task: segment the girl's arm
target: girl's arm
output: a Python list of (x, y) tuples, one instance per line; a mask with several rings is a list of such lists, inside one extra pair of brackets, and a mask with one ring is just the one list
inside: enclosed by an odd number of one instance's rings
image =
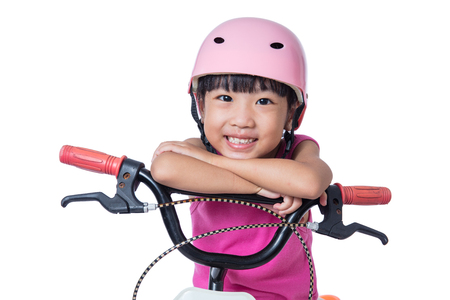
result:
[(315, 199), (321, 196), (324, 191), (331, 183), (332, 173), (327, 164), (320, 159), (319, 154), (319, 148), (314, 142), (307, 140), (299, 144), (294, 151), (292, 159), (250, 159), (240, 160), (219, 156), (212, 157), (211, 164), (230, 171), (260, 187), (282, 195), (288, 195), (296, 198)]
[[(175, 188), (194, 192), (215, 194), (220, 193), (253, 194), (261, 191), (261, 188), (256, 185), (225, 169), (215, 166), (191, 156), (186, 153), (205, 152), (202, 154), (209, 154), (214, 155), (201, 148), (202, 146), (194, 139), (184, 142), (166, 142), (161, 144), (155, 152), (152, 162), (151, 171), (153, 178), (160, 183)], [(271, 197), (270, 193), (266, 193), (266, 196)]]
[(293, 160), (275, 159), (258, 159), (238, 160), (212, 154), (206, 151), (200, 139), (191, 139), (184, 142), (166, 142), (161, 144), (155, 152), (153, 159), (152, 173), (156, 180), (162, 183), (173, 187), (192, 191), (218, 193), (224, 192), (229, 193), (253, 193), (258, 192), (266, 196), (275, 198), (281, 195), (287, 195), (297, 198), (315, 199), (320, 196), (330, 183), (332, 175), (330, 169), (319, 157), (319, 150), (316, 144), (310, 141), (305, 141), (299, 144), (293, 154)]

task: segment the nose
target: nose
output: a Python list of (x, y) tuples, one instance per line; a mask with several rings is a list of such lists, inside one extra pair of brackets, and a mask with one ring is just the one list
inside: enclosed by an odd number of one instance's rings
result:
[(233, 108), (231, 112), (232, 114), (230, 120), (230, 124), (237, 127), (242, 128), (250, 128), (255, 126), (255, 123), (253, 113), (251, 108), (248, 104), (244, 102), (239, 102), (241, 103), (234, 103)]

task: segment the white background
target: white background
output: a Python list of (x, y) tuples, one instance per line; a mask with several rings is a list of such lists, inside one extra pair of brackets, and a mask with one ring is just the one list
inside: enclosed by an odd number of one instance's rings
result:
[[(0, 249), (1, 299), (130, 299), (136, 282), (148, 263), (170, 246), (158, 211), (143, 215), (111, 215), (97, 203), (77, 203), (61, 209), (60, 201), (65, 195), (99, 191), (114, 196), (115, 181), (114, 177), (86, 172), (58, 163), (59, 148), (66, 144), (91, 148), (117, 156), (125, 155), (150, 165), (152, 152), (162, 140), (179, 140), (198, 135), (196, 127), (190, 116), (187, 86), (197, 51), (204, 37), (217, 25), (231, 18), (247, 16), (267, 18), (285, 25), (298, 35), (306, 51), (309, 70), (309, 107), (300, 132), (316, 138), (321, 146), (323, 159), (332, 167), (335, 181), (347, 185), (365, 184), (390, 187), (393, 194), (391, 204), (381, 207), (345, 207), (344, 223), (359, 222), (385, 232), (391, 240), (386, 247), (373, 238), (358, 234), (342, 242), (315, 234), (314, 250), (320, 294), (332, 293), (343, 299), (444, 299), (448, 293), (448, 212), (450, 208), (447, 190), (449, 165), (448, 116), (450, 54), (448, 9), (444, 1), (216, 1), (1, 1), (0, 12), (1, 185)], [(172, 299), (177, 292), (191, 284), (191, 265), (177, 253), (168, 256), (153, 269), (143, 283), (138, 299)], [(143, 193), (144, 201), (154, 202)]]

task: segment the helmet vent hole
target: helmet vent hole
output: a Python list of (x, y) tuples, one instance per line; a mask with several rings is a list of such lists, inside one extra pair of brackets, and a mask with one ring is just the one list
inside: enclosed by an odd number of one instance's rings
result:
[(273, 49), (281, 49), (285, 46), (281, 43), (277, 42), (273, 43), (270, 45)]
[(214, 41), (216, 44), (220, 44), (224, 43), (225, 40), (221, 37), (216, 37), (214, 40)]

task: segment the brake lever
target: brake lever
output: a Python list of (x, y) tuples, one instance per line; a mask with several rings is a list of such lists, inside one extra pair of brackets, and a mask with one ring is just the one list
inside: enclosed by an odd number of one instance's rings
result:
[(323, 234), (338, 239), (345, 239), (358, 232), (378, 238), (385, 246), (388, 242), (388, 237), (383, 233), (358, 223), (353, 223), (347, 226), (344, 225), (342, 221), (342, 215), (343, 203), (341, 191), (337, 185), (330, 185), (326, 191), (327, 195), (327, 205), (323, 206), (319, 205), (320, 210), (324, 217), (323, 221), (319, 223), (309, 223), (308, 228), (320, 234)]
[[(98, 201), (107, 211), (117, 214), (130, 213), (144, 213), (157, 208), (157, 204), (142, 203), (135, 197), (135, 191), (140, 182), (139, 178), (140, 172), (145, 166), (143, 163), (126, 158), (121, 161), (120, 169), (117, 175), (117, 191), (114, 197), (110, 198), (101, 192), (68, 196), (61, 201), (61, 205), (65, 207), (71, 202)], [(328, 202), (326, 207), (318, 205), (324, 217), (322, 223), (308, 223), (307, 226), (315, 232), (339, 239), (345, 239), (357, 232), (379, 238), (384, 245), (388, 243), (388, 238), (383, 233), (357, 223), (346, 226), (342, 223), (342, 217), (343, 197), (341, 193), (341, 189), (336, 185), (332, 185), (326, 190), (328, 197)], [(301, 209), (308, 209), (317, 204), (319, 199), (307, 201), (305, 200)], [(257, 202), (273, 204), (280, 201), (280, 199), (267, 199), (260, 197)], [(154, 193), (161, 194), (161, 190), (151, 183), (149, 186)], [(104, 164), (100, 166), (110, 166), (110, 164), (105, 164), (102, 159), (96, 159), (94, 164), (99, 161)], [(112, 174), (102, 169), (94, 168), (91, 170), (99, 170), (104, 173)], [(75, 158), (77, 159), (86, 160), (86, 155), (79, 154), (82, 158)], [(179, 192), (173, 189), (169, 192)], [(107, 162), (112, 158), (108, 156)], [(81, 165), (81, 169), (87, 166)], [(149, 182), (155, 183), (151, 179)], [(85, 148), (80, 150), (87, 151)], [(219, 195), (223, 197), (228, 195)], [(243, 200), (247, 200), (245, 196)], [(99, 153), (104, 156), (105, 154)]]
[(156, 208), (156, 204), (150, 205), (147, 203), (143, 203), (136, 198), (135, 191), (139, 185), (138, 176), (140, 170), (146, 166), (143, 163), (129, 159), (125, 159), (122, 164), (117, 179), (116, 193), (114, 197), (110, 198), (103, 193), (99, 192), (95, 193), (81, 194), (68, 196), (62, 199), (61, 204), (64, 207), (73, 202), (98, 201), (105, 209), (114, 214), (135, 213), (145, 213)]

